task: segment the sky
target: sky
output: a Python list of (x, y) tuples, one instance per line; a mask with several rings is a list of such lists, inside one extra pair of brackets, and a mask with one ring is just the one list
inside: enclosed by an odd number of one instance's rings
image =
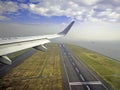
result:
[(6, 36), (28, 36), (45, 34), (49, 34), (56, 33), (61, 31), (73, 20), (75, 20), (75, 25), (73, 25), (72, 29), (64, 39), (65, 40), (87, 41), (120, 41), (120, 0), (0, 0), (0, 35), (1, 37)]

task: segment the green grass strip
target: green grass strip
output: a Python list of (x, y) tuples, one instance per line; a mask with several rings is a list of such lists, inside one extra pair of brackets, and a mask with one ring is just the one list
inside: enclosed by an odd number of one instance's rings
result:
[(72, 45), (68, 45), (71, 50), (74, 51), (75, 54), (87, 65), (93, 70), (108, 83), (111, 85), (114, 90), (120, 90), (120, 62), (113, 60), (105, 56), (99, 54), (90, 50), (83, 48), (82, 48), (78, 46)]

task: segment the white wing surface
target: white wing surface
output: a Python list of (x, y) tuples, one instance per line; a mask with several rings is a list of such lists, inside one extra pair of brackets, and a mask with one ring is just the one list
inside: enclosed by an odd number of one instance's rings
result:
[(7, 56), (8, 54), (22, 50), (30, 48), (34, 48), (38, 50), (45, 51), (47, 49), (44, 45), (44, 44), (49, 43), (50, 43), (50, 39), (64, 36), (66, 35), (74, 23), (76, 21), (72, 21), (62, 32), (56, 34), (48, 35), (35, 36), (25, 37), (16, 37), (4, 38), (0, 38), (0, 62), (4, 63), (5, 64), (11, 64), (12, 62)]

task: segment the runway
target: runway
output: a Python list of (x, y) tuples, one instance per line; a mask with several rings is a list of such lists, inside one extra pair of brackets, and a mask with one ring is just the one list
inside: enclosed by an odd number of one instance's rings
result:
[(32, 49), (30, 50), (29, 51), (24, 53), (18, 57), (14, 59), (11, 65), (7, 65), (3, 64), (0, 63), (0, 78), (6, 74), (12, 69), (20, 64), (30, 56), (37, 51), (33, 49)]
[(67, 49), (65, 45), (61, 44), (60, 46), (59, 44), (60, 50), (61, 60), (62, 68), (63, 74), (62, 72), (63, 78), (63, 84), (64, 90), (112, 90), (103, 80), (99, 79), (99, 77), (94, 74), (82, 61), (80, 61), (68, 48)]
[[(80, 60), (79, 59), (76, 55), (75, 56), (73, 52), (68, 49), (65, 45), (61, 44), (60, 46), (59, 44), (60, 52), (61, 62), (62, 68), (63, 84), (63, 86), (64, 90), (112, 90), (110, 86), (103, 80), (92, 71)], [(0, 65), (0, 77), (1, 77), (8, 73), (10, 70), (18, 65), (23, 62), (23, 61), (37, 51), (33, 49), (31, 50), (30, 51), (23, 54), (14, 60), (12, 65)]]

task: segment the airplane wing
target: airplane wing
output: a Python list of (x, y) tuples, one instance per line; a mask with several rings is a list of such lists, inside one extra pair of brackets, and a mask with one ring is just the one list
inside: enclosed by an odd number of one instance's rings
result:
[(34, 48), (38, 50), (45, 51), (46, 51), (47, 48), (44, 46), (44, 44), (49, 43), (50, 43), (50, 39), (64, 36), (66, 35), (74, 23), (76, 21), (72, 21), (62, 32), (56, 34), (48, 35), (35, 36), (23, 37), (18, 37), (2, 38), (0, 40), (0, 62), (4, 63), (5, 64), (12, 64), (12, 62), (7, 56), (8, 54), (22, 50), (29, 48)]

